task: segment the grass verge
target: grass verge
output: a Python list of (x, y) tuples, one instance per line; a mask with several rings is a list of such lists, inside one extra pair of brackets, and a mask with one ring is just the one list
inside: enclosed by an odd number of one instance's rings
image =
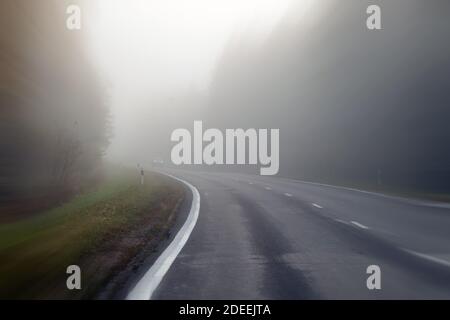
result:
[[(94, 190), (81, 194), (65, 204), (29, 218), (0, 226), (0, 299), (87, 299), (95, 297), (108, 281), (125, 268), (144, 247), (155, 246), (166, 236), (174, 222), (176, 210), (184, 196), (184, 190), (182, 186), (168, 178), (154, 173), (147, 173), (145, 185), (140, 186), (136, 170), (110, 168), (103, 182)], [(66, 286), (66, 268), (70, 265), (79, 265), (82, 272), (82, 290), (68, 290)]]

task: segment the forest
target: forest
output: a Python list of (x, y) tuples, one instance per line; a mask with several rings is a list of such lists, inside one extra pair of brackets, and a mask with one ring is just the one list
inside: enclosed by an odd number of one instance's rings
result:
[(17, 216), (37, 211), (67, 198), (84, 188), (93, 184), (100, 175), (100, 162), (109, 140), (109, 112), (106, 106), (104, 87), (89, 59), (85, 49), (83, 31), (71, 32), (65, 28), (65, 11), (69, 1), (50, 0), (38, 1), (16, 0), (5, 0), (0, 3), (0, 157), (0, 188), (1, 218), (12, 215)]
[(450, 1), (435, 0), (431, 4), (420, 0), (404, 1), (381, 1), (383, 29), (373, 31), (366, 28), (366, 9), (370, 1), (348, 2), (324, 0), (306, 15), (302, 15), (300, 6), (296, 9), (295, 4), (265, 41), (258, 42), (241, 33), (230, 40), (216, 68), (208, 96), (207, 122), (209, 126), (221, 128), (243, 127), (280, 128), (280, 175), (337, 184), (381, 185), (431, 192), (450, 192), (450, 152), (447, 147), (450, 137), (448, 122), (450, 115), (450, 46), (448, 41)]

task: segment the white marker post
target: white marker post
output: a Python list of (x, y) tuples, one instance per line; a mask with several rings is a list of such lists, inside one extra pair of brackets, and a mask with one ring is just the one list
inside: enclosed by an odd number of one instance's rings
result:
[(141, 185), (144, 185), (144, 170), (145, 169), (141, 168)]

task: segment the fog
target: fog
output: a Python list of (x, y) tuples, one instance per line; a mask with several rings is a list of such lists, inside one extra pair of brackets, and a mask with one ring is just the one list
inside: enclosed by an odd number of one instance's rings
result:
[(108, 158), (126, 164), (149, 164), (155, 158), (166, 158), (170, 149), (170, 131), (179, 126), (185, 124), (186, 117), (193, 120), (195, 115), (202, 117), (211, 80), (224, 49), (235, 38), (250, 35), (252, 41), (263, 41), (286, 13), (290, 0), (250, 0), (244, 1), (200, 0), (184, 1), (180, 0), (160, 1), (136, 0), (132, 1), (116, 0), (98, 0), (96, 4), (97, 15), (94, 24), (90, 25), (91, 37), (91, 48), (96, 62), (108, 81), (114, 134), (108, 153)]
[[(450, 91), (450, 2), (446, 0), (339, 1), (221, 0), (113, 0), (75, 1), (82, 9), (82, 31), (65, 30), (65, 9), (70, 1), (44, 0), (36, 2), (6, 0), (1, 3), (2, 15), (0, 32), (1, 58), (1, 165), (0, 195), (4, 200), (25, 195), (38, 198), (40, 203), (50, 194), (57, 198), (73, 193), (97, 179), (102, 160), (134, 166), (138, 164), (150, 169), (153, 159), (162, 159), (170, 166), (171, 132), (178, 128), (192, 129), (194, 120), (202, 120), (207, 128), (255, 128), (280, 129), (280, 176), (341, 184), (383, 185), (429, 192), (450, 192), (450, 152), (447, 147), (449, 141)], [(367, 30), (367, 7), (375, 2), (381, 6), (382, 30)], [(254, 166), (213, 166), (198, 169), (255, 171)]]
[(450, 46), (446, 40), (450, 27), (450, 4), (446, 1), (381, 1), (383, 30), (371, 32), (365, 28), (366, 10), (371, 1), (351, 1), (346, 3), (331, 1), (320, 1), (320, 5), (309, 7), (313, 12), (306, 20), (298, 18), (294, 7), (264, 44), (250, 48), (241, 43), (227, 50), (212, 82), (209, 104), (215, 109), (210, 115), (211, 125), (273, 127), (281, 127), (281, 175), (317, 181), (351, 181), (370, 184), (382, 183), (402, 187), (431, 190), (448, 190), (449, 173), (449, 153), (444, 146), (449, 141), (450, 131), (444, 121), (449, 117), (449, 88)]
[(450, 26), (448, 1), (378, 1), (382, 9), (382, 31), (369, 31), (366, 27), (366, 9), (373, 1), (324, 1), (131, 1), (100, 2), (99, 19), (93, 34), (94, 51), (111, 84), (114, 137), (107, 157), (128, 164), (150, 164), (153, 158), (161, 158), (170, 163), (170, 131), (180, 127), (191, 129), (193, 120), (203, 120), (208, 127), (229, 128), (281, 128), (281, 175), (311, 180), (334, 181), (356, 181), (364, 183), (383, 183), (418, 188), (449, 188), (449, 154), (444, 147), (450, 135), (444, 120), (448, 118), (449, 54), (450, 46), (446, 40)]
[[(75, 193), (85, 186), (93, 184), (98, 178), (103, 156), (107, 146), (109, 133), (108, 118), (109, 113), (102, 82), (91, 62), (84, 39), (87, 35), (82, 31), (75, 33), (68, 32), (65, 27), (65, 10), (69, 2), (65, 1), (48, 0), (37, 2), (22, 0), (4, 0), (0, 6), (0, 113), (0, 218), (9, 213), (15, 214), (24, 211), (33, 211), (62, 200)], [(3, 210), (5, 202), (9, 209)], [(88, 4), (81, 0), (79, 4)], [(87, 17), (90, 11), (86, 10)]]

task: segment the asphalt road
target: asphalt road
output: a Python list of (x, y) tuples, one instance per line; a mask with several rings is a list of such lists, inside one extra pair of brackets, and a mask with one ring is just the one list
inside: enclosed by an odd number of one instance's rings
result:
[[(205, 173), (170, 171), (175, 175), (189, 182), (198, 189), (201, 197), (201, 205), (197, 223), (188, 240), (152, 296), (153, 299), (396, 299), (450, 299), (450, 209), (433, 203), (414, 201), (334, 187), (312, 184), (280, 178), (224, 173)], [(369, 265), (378, 265), (381, 270), (381, 290), (369, 290), (366, 285), (367, 276), (366, 270)]]

